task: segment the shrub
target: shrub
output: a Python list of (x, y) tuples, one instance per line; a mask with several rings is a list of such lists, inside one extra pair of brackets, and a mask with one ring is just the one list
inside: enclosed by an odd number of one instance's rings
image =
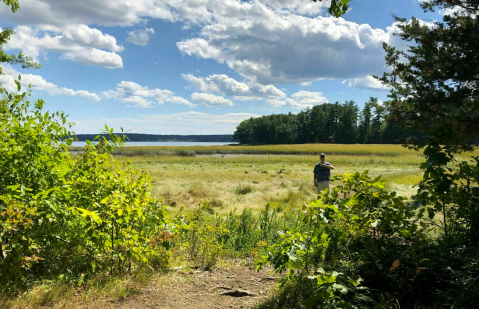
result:
[(229, 233), (224, 227), (211, 224), (212, 222), (205, 217), (204, 212), (206, 209), (204, 205), (193, 212), (192, 216), (186, 217), (180, 212), (177, 214), (176, 219), (177, 225), (181, 230), (179, 233), (180, 237), (178, 240), (178, 244), (185, 257), (193, 262), (195, 267), (196, 267), (208, 270), (215, 266), (223, 251), (223, 247), (217, 236)]
[(148, 264), (150, 258), (157, 257), (162, 247), (168, 247), (171, 238), (164, 236), (169, 227), (166, 210), (157, 199), (150, 196), (150, 177), (145, 173), (133, 169), (129, 163), (120, 164), (108, 153), (125, 141), (107, 128), (109, 139), (101, 138), (95, 146), (89, 142), (82, 154), (71, 157), (67, 150), (67, 145), (71, 144), (72, 138), (62, 139), (66, 136), (72, 136), (65, 114), (58, 112), (52, 114), (42, 111), (44, 102), (39, 100), (31, 104), (24, 93), (20, 95), (6, 94), (1, 102), (0, 118), (0, 279), (7, 288), (10, 283), (37, 276), (44, 277), (60, 275), (64, 278), (81, 282), (94, 272), (102, 270), (121, 272), (136, 262)]
[[(416, 249), (426, 244), (425, 237), (427, 230), (424, 223), (416, 217), (414, 210), (405, 203), (406, 199), (384, 191), (384, 183), (378, 178), (372, 179), (366, 174), (355, 173), (337, 177), (344, 182), (335, 188), (330, 198), (325, 197), (321, 200), (312, 202), (298, 218), (303, 223), (282, 233), (279, 241), (271, 246), (267, 252), (257, 262), (260, 267), (267, 263), (271, 263), (277, 272), (288, 271), (283, 283), (294, 282), (304, 287), (304, 293), (298, 296), (310, 295), (303, 305), (309, 308), (319, 305), (323, 308), (338, 308), (367, 307), (375, 302), (383, 305), (392, 305), (388, 289), (384, 289), (385, 283), (395, 282), (403, 268), (407, 270), (406, 278), (411, 274), (410, 267), (414, 267), (414, 272), (418, 264), (408, 255), (412, 247)], [(360, 282), (367, 281), (368, 287)], [(377, 290), (371, 287), (377, 284)], [(396, 270), (401, 265), (401, 269)]]

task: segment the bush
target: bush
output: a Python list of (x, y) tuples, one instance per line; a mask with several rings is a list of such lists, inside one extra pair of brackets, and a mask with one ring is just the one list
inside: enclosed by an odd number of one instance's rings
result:
[(168, 247), (170, 240), (164, 233), (168, 230), (168, 218), (165, 209), (157, 199), (150, 196), (150, 178), (146, 173), (132, 169), (130, 163), (121, 164), (108, 153), (125, 140), (112, 134), (113, 130), (108, 130), (110, 139), (102, 138), (95, 146), (89, 142), (82, 154), (71, 157), (66, 146), (71, 144), (72, 138), (62, 139), (73, 134), (66, 128), (71, 127), (63, 113), (43, 113), (44, 102), (40, 99), (31, 105), (25, 93), (20, 95), (6, 94), (1, 102), (0, 115), (0, 280), (5, 288), (11, 283), (34, 277), (49, 277), (61, 276), (80, 283), (92, 273), (98, 271), (121, 272), (132, 267), (133, 262), (148, 264), (150, 258), (159, 256), (162, 247)]
[[(298, 296), (310, 295), (303, 305), (309, 308), (319, 306), (323, 308), (352, 307), (367, 307), (375, 302), (384, 305), (392, 305), (390, 296), (384, 288), (384, 282), (397, 280), (399, 263), (404, 269), (414, 265), (408, 255), (408, 248), (418, 248), (425, 243), (426, 230), (424, 223), (415, 217), (415, 211), (406, 205), (406, 199), (384, 191), (384, 183), (378, 178), (372, 179), (366, 174), (355, 173), (337, 177), (344, 181), (334, 189), (330, 198), (325, 197), (321, 200), (312, 202), (299, 219), (303, 223), (282, 233), (280, 240), (269, 248), (268, 252), (258, 260), (259, 267), (270, 262), (277, 272), (288, 271), (284, 283), (291, 281), (304, 287), (304, 294)], [(380, 292), (370, 286), (376, 284), (385, 292)]]
[[(469, 229), (472, 225), (463, 219), (469, 218), (471, 209), (463, 206), (471, 204), (471, 193), (466, 184), (459, 190), (455, 205), (448, 204), (448, 215), (456, 219), (448, 225), (448, 237), (441, 222), (431, 220), (424, 216), (431, 213), (430, 208), (416, 208), (418, 200), (409, 201), (385, 190), (385, 183), (378, 178), (372, 179), (366, 173), (346, 174), (336, 178), (343, 183), (335, 187), (330, 198), (323, 196), (321, 200), (311, 202), (304, 212), (299, 213), (297, 226), (291, 225), (268, 249), (257, 261), (258, 268), (271, 263), (277, 272), (288, 272), (283, 281), (284, 289), (266, 304), (272, 308), (393, 308), (399, 306), (403, 308), (475, 308), (479, 302), (479, 291), (477, 287), (477, 271), (471, 271), (479, 262), (477, 246), (467, 246), (471, 241), (468, 236), (474, 237)], [(477, 181), (477, 166), (468, 168), (460, 163), (458, 175), (462, 173)], [(460, 195), (464, 197), (465, 204), (461, 205)], [(456, 194), (454, 189), (448, 194)]]
[(178, 244), (180, 251), (184, 253), (184, 257), (192, 261), (195, 267), (208, 270), (215, 266), (223, 251), (222, 243), (218, 240), (219, 236), (230, 232), (223, 227), (213, 225), (205, 216), (204, 211), (208, 210), (204, 205), (197, 209), (191, 216), (187, 217), (181, 214), (181, 210), (176, 216), (177, 226), (181, 228)]

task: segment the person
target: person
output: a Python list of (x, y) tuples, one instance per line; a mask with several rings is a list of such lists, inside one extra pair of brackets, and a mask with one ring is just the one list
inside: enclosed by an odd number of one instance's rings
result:
[(330, 163), (325, 161), (326, 157), (324, 153), (320, 153), (320, 161), (314, 168), (314, 185), (316, 188), (319, 200), (319, 195), (323, 190), (328, 189), (327, 196), (329, 196), (330, 192), (330, 183), (331, 171), (335, 167)]

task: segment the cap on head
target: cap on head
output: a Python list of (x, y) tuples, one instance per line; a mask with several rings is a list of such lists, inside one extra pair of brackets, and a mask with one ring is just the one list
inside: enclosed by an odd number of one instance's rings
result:
[(325, 154), (324, 153), (320, 153), (320, 158), (323, 157), (325, 157)]

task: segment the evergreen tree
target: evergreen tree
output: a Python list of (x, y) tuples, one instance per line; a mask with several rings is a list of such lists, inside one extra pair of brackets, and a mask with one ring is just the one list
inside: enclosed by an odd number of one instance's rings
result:
[[(387, 54), (386, 61), (392, 71), (384, 74), (380, 80), (392, 88), (388, 108), (390, 121), (410, 129), (423, 132), (430, 138), (435, 139), (437, 143), (449, 145), (454, 150), (470, 150), (472, 145), (479, 143), (479, 17), (479, 0), (431, 0), (420, 3), (423, 8), (431, 11), (438, 9), (451, 12), (444, 15), (443, 20), (434, 22), (434, 26), (428, 25), (416, 18), (409, 21), (396, 17), (400, 31), (398, 35), (402, 39), (411, 43), (407, 50), (399, 50), (384, 43)], [(413, 137), (409, 141), (417, 146), (423, 145)]]
[(358, 143), (361, 143), (368, 144), (371, 139), (370, 132), (371, 127), (372, 109), (373, 105), (370, 101), (373, 99), (371, 98), (369, 102), (366, 102), (362, 111), (361, 114), (359, 122), (359, 126), (358, 131), (359, 129), (358, 138)]
[(264, 144), (339, 143), (401, 143), (404, 138), (411, 134), (417, 136), (414, 132), (403, 128), (386, 120), (387, 115), (384, 107), (378, 104), (377, 99), (372, 98), (365, 104), (358, 122), (359, 107), (352, 101), (347, 101), (342, 104), (337, 103), (318, 105), (294, 115), (294, 113), (264, 116), (245, 120), (239, 124), (232, 138), (243, 144), (257, 145)]
[(371, 98), (370, 101), (371, 104), (374, 108), (374, 117), (372, 118), (370, 130), (370, 138), (369, 143), (375, 144), (379, 144), (383, 142), (382, 139), (382, 126), (384, 119), (385, 113), (385, 109), (383, 105), (379, 104), (377, 98)]

